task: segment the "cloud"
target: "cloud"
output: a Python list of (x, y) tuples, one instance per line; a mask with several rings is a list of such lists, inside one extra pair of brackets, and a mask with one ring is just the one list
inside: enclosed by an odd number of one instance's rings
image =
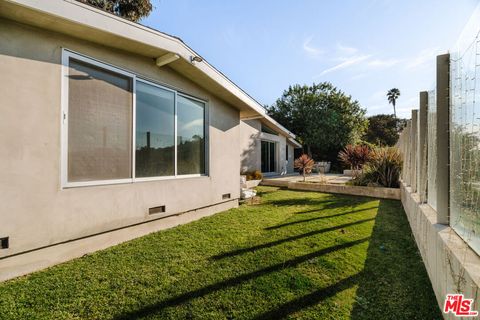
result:
[(324, 53), (324, 51), (311, 45), (312, 39), (313, 41), (313, 36), (310, 36), (304, 40), (303, 45), (303, 50), (309, 55), (313, 57), (317, 57), (322, 54)]
[(202, 119), (197, 119), (192, 121), (191, 121), (185, 124), (180, 128), (183, 130), (187, 130), (198, 127), (202, 127), (204, 123), (204, 120)]
[(372, 56), (370, 55), (362, 55), (358, 56), (353, 56), (345, 59), (340, 63), (334, 66), (323, 71), (318, 75), (313, 78), (317, 78), (329, 73), (340, 70), (348, 68), (354, 65), (356, 65), (370, 58)]
[(391, 67), (401, 62), (397, 59), (384, 59), (386, 60), (378, 59), (373, 59), (375, 60), (371, 60), (368, 62), (368, 66), (373, 67)]
[(358, 52), (358, 50), (357, 48), (345, 46), (339, 43), (337, 45), (337, 50), (343, 54), (352, 55)]
[(407, 65), (408, 70), (409, 69), (413, 69), (420, 68), (433, 63), (434, 61), (435, 63), (435, 57), (439, 52), (440, 49), (437, 47), (433, 48), (429, 48), (421, 50)]

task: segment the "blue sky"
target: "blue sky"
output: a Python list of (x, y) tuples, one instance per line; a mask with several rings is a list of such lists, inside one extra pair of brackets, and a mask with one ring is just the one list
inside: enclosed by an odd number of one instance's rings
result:
[(153, 0), (156, 10), (142, 23), (158, 30), (178, 36), (203, 57), (262, 104), (272, 104), (289, 85), (329, 81), (361, 103), (369, 115), (393, 112), (385, 97), (387, 90), (393, 87), (399, 88), (402, 94), (397, 103), (397, 112), (400, 116), (409, 117), (411, 109), (418, 106), (418, 91), (433, 89), (435, 77), (435, 55), (447, 52), (452, 47), (479, 1), (471, 0), (400, 0), (394, 1), (382, 0), (343, 1), (229, 0)]

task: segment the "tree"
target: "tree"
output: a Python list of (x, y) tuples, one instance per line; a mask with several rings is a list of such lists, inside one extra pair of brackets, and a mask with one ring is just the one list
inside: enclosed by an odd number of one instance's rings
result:
[(319, 160), (328, 160), (336, 162), (338, 153), (346, 144), (355, 144), (363, 135), (368, 123), (365, 117), (365, 110), (354, 100), (328, 82), (310, 85), (298, 85), (290, 86), (276, 102), (270, 107), (266, 106), (268, 113), (281, 124), (296, 134), (299, 140), (303, 145), (309, 155)]
[(394, 146), (397, 142), (401, 131), (406, 124), (406, 119), (402, 119), (396, 118), (394, 115), (381, 114), (375, 115), (368, 118), (368, 128), (363, 138), (363, 140), (369, 143), (380, 146)]
[(389, 103), (391, 103), (393, 105), (394, 113), (395, 119), (396, 117), (396, 101), (399, 97), (401, 93), (400, 94), (400, 90), (396, 88), (392, 88), (387, 92), (387, 96)]
[(314, 161), (306, 154), (302, 154), (299, 158), (295, 159), (294, 164), (294, 168), (298, 169), (302, 175), (303, 176), (303, 180), (305, 183), (306, 179), (306, 174), (312, 173), (311, 172), (314, 166)]
[(135, 22), (139, 21), (143, 18), (148, 16), (153, 8), (150, 0), (77, 0), (77, 1), (88, 4), (114, 14)]

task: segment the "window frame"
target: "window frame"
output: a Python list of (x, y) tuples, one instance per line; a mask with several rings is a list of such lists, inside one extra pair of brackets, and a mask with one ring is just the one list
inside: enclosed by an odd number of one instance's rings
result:
[[(62, 189), (67, 188), (120, 184), (179, 179), (202, 177), (209, 177), (209, 108), (208, 101), (195, 97), (170, 87), (161, 84), (153, 80), (124, 69), (99, 60), (70, 50), (62, 47), (61, 88), (61, 135), (60, 184)], [(68, 139), (69, 75), (69, 64), (71, 58), (130, 78), (132, 82), (132, 130), (131, 151), (132, 177), (123, 179), (97, 180), (74, 182), (68, 182)], [(136, 177), (136, 93), (137, 81), (160, 88), (174, 93), (174, 137), (175, 148), (174, 153), (175, 165), (175, 174), (170, 176)], [(185, 98), (201, 102), (204, 106), (204, 129), (205, 149), (204, 153), (205, 157), (205, 173), (181, 175), (177, 174), (177, 104), (179, 94)]]

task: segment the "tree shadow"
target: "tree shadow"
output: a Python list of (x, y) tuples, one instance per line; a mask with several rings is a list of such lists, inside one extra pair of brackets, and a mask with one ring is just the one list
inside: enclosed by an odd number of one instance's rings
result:
[(424, 265), (415, 243), (408, 221), (399, 201), (387, 200), (381, 200), (367, 251), (367, 255), (362, 275), (359, 279), (355, 302), (351, 314), (351, 319), (442, 319), (433, 290)]
[(128, 312), (114, 317), (114, 319), (120, 320), (135, 319), (150, 316), (157, 314), (166, 308), (180, 305), (189, 301), (209, 294), (221, 290), (238, 285), (242, 283), (265, 275), (273, 272), (277, 272), (287, 268), (292, 268), (297, 266), (300, 264), (315, 258), (340, 250), (346, 249), (363, 243), (369, 240), (369, 236), (365, 238), (359, 239), (326, 248), (279, 263), (270, 266), (256, 271), (231, 278), (184, 293), (163, 301), (154, 304), (148, 305), (138, 310), (132, 312)]
[(288, 242), (298, 240), (307, 237), (341, 229), (356, 225), (367, 222), (375, 220), (375, 218), (371, 218), (369, 219), (364, 219), (336, 226), (313, 231), (293, 236), (270, 242), (250, 247), (235, 250), (217, 255), (210, 257), (214, 260), (217, 260), (242, 254), (249, 252), (253, 252), (257, 250), (268, 248)]

